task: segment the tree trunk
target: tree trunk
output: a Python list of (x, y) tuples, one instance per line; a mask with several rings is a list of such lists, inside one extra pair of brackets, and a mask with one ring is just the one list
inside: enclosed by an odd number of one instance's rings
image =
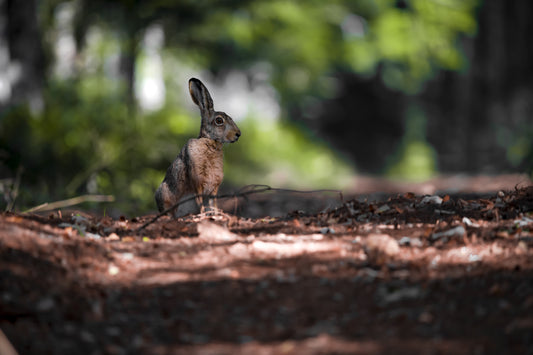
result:
[(7, 21), (2, 35), (7, 39), (8, 61), (10, 76), (11, 93), (9, 99), (9, 104), (28, 104), (33, 111), (38, 111), (43, 107), (42, 93), (46, 63), (43, 50), (40, 31), (38, 26), (37, 7), (36, 0), (27, 0), (22, 2), (17, 0), (4, 0), (5, 4), (2, 4), (7, 15)]
[(136, 59), (139, 45), (137, 37), (135, 33), (131, 31), (126, 39), (122, 49), (121, 68), (122, 75), (124, 79), (126, 87), (126, 101), (129, 112), (131, 116), (135, 116), (137, 109), (137, 105), (135, 95), (135, 83)]

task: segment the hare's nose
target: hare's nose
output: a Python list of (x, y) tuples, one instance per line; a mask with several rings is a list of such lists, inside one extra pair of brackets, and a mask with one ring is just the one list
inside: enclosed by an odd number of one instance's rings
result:
[(241, 132), (239, 129), (236, 133), (236, 137), (239, 138), (241, 136)]

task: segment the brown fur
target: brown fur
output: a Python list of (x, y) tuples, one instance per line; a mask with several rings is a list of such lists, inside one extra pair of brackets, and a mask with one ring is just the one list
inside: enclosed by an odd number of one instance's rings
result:
[[(200, 133), (198, 139), (190, 139), (182, 149), (177, 157), (167, 170), (165, 178), (155, 193), (155, 199), (160, 212), (168, 209), (177, 203), (187, 194), (196, 194), (196, 203), (204, 209), (204, 196), (216, 195), (223, 178), (223, 143), (229, 143), (237, 141), (241, 132), (230, 117), (222, 112), (214, 111), (211, 96), (203, 84), (198, 80), (193, 78), (189, 82), (189, 87), (192, 99), (199, 106), (202, 118)], [(216, 205), (213, 200), (209, 198), (209, 207)], [(173, 212), (177, 214), (177, 210)]]

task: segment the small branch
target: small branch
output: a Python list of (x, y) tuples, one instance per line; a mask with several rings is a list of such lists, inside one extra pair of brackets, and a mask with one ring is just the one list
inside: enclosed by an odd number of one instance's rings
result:
[[(179, 201), (172, 206), (156, 215), (156, 216), (147, 222), (137, 229), (137, 233), (141, 231), (151, 224), (157, 221), (161, 217), (172, 211), (173, 211), (181, 205), (185, 203), (196, 199), (199, 195), (194, 195), (187, 198)], [(254, 193), (265, 192), (272, 188), (268, 186), (264, 185), (254, 185), (261, 188), (257, 190), (246, 191), (233, 194), (220, 195), (214, 196), (202, 196), (205, 198), (214, 198), (219, 199), (231, 197), (239, 197)], [(240, 190), (241, 191), (249, 186), (246, 186)]]
[(5, 211), (8, 212), (12, 210), (13, 208), (18, 195), (19, 188), (21, 179), (21, 176), (24, 169), (23, 169), (22, 165), (19, 165), (13, 185), (12, 190), (10, 194), (11, 196), (10, 200), (6, 207)]
[(2, 331), (1, 329), (0, 332), (0, 354), (7, 355), (18, 355), (17, 351), (15, 349), (9, 340)]
[[(249, 195), (267, 192), (268, 191), (299, 193), (307, 194), (310, 193), (333, 192), (338, 193), (341, 201), (343, 201), (342, 190), (327, 189), (311, 190), (298, 190), (279, 188), (273, 188), (267, 185), (262, 185), (254, 184), (245, 186), (235, 193), (211, 196), (213, 195), (204, 195), (203, 198), (212, 199), (225, 199), (230, 198), (245, 197)], [(169, 208), (161, 212), (137, 229), (136, 233), (141, 231), (151, 224), (155, 222), (161, 217), (174, 210), (184, 203), (194, 200), (199, 196), (195, 195), (178, 202)]]
[(73, 206), (81, 203), (88, 202), (114, 202), (114, 195), (83, 195), (76, 197), (50, 203), (45, 203), (29, 209), (29, 210), (22, 212), (27, 213), (39, 211), (47, 211), (56, 209), (61, 208)]

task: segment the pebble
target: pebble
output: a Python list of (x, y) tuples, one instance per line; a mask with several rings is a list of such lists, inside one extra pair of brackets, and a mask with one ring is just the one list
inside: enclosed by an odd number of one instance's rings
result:
[(396, 255), (400, 252), (400, 248), (397, 241), (393, 238), (386, 234), (370, 234), (364, 242), (365, 248), (369, 258), (379, 263), (384, 258), (391, 257)]
[(133, 260), (134, 258), (134, 254), (130, 252), (124, 252), (126, 253), (121, 253), (120, 256), (125, 260)]
[(471, 262), (475, 262), (483, 260), (481, 259), (483, 258), (479, 255), (475, 254), (470, 254), (468, 257), (468, 261)]
[(409, 238), (411, 237), (404, 236), (398, 242), (400, 246), (407, 246), (422, 247), (423, 245), (423, 243), (420, 238)]
[(416, 286), (410, 287), (404, 287), (399, 289), (392, 292), (387, 292), (386, 287), (383, 286), (378, 289), (377, 294), (381, 302), (385, 304), (394, 303), (401, 301), (407, 300), (420, 299), (423, 295), (422, 289)]
[(523, 241), (520, 241), (517, 246), (515, 250), (518, 254), (525, 253), (527, 253), (528, 249), (528, 248), (527, 244)]
[(444, 237), (456, 237), (454, 236), (460, 237), (464, 236), (466, 232), (465, 228), (462, 226), (458, 226), (448, 230), (436, 233), (431, 234), (431, 239), (434, 240)]
[(523, 227), (527, 226), (531, 224), (533, 224), (533, 219), (526, 217), (521, 217), (523, 218), (519, 220), (515, 220), (514, 222), (517, 227)]
[(436, 195), (432, 196), (425, 196), (421, 201), (421, 205), (433, 203), (431, 204), (438, 204), (438, 205), (442, 204), (443, 200), (442, 198)]
[(119, 269), (118, 267), (112, 264), (108, 267), (108, 273), (113, 276), (118, 274), (120, 270)]
[(85, 237), (90, 239), (97, 240), (101, 239), (102, 237), (98, 234), (87, 232), (85, 233)]
[(119, 336), (121, 333), (121, 331), (119, 327), (112, 326), (105, 328), (106, 333), (110, 336), (114, 336), (112, 337)]
[(463, 217), (462, 222), (468, 226), (476, 228), (479, 228), (480, 227), (479, 224), (474, 223), (467, 217)]
[(55, 307), (55, 302), (53, 298), (49, 297), (45, 298), (44, 298), (39, 301), (36, 306), (37, 311), (41, 312), (45, 312), (49, 311)]
[(80, 334), (80, 338), (85, 342), (89, 343), (93, 343), (95, 342), (95, 338), (93, 334), (92, 334), (86, 330), (82, 330)]
[(197, 230), (198, 229), (199, 238), (206, 241), (213, 242), (222, 242), (233, 241), (237, 240), (237, 235), (231, 232), (226, 228), (212, 222), (207, 221), (203, 221), (198, 224)]

